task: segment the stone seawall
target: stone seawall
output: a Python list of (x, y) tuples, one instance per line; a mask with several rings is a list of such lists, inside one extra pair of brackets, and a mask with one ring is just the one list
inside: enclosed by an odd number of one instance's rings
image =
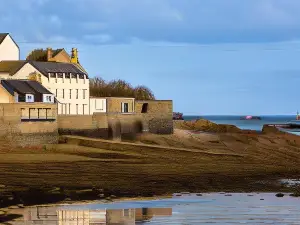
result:
[(57, 144), (59, 139), (58, 133), (56, 132), (53, 132), (49, 133), (31, 133), (23, 134), (19, 133), (9, 134), (5, 136), (4, 137), (7, 142), (12, 146), (30, 147), (31, 146), (40, 146), (40, 147), (47, 144)]

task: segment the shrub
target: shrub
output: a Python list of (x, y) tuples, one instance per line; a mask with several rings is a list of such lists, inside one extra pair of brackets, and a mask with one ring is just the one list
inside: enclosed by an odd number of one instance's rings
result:
[(140, 86), (134, 87), (129, 83), (123, 80), (113, 80), (109, 82), (105, 82), (102, 78), (98, 77), (95, 77), (90, 79), (90, 95), (96, 97), (128, 97), (135, 98), (138, 100), (155, 100), (155, 96), (149, 88), (145, 86)]

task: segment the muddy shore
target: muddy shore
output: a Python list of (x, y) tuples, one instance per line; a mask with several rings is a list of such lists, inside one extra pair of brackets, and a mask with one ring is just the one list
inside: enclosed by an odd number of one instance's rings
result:
[[(299, 178), (300, 166), (300, 136), (271, 131), (259, 134), (252, 132), (224, 132), (223, 127), (221, 132), (192, 132), (187, 129), (175, 129), (174, 135), (159, 135), (147, 134), (139, 136), (134, 142), (138, 145), (123, 149), (104, 149), (92, 147), (91, 140), (75, 143), (70, 139), (60, 145), (50, 145), (39, 148), (11, 149), (3, 143), (0, 153), (0, 208), (19, 204), (26, 205), (89, 200), (104, 200), (109, 201), (123, 197), (151, 197), (179, 192), (295, 192), (296, 188), (283, 186), (277, 180), (288, 178)], [(148, 147), (146, 152), (142, 149), (144, 144), (161, 146), (161, 149), (152, 149)]]

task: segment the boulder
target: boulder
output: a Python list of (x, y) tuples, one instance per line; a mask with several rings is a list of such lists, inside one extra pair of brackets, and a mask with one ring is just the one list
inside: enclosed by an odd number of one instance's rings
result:
[(264, 125), (262, 129), (262, 132), (266, 134), (269, 133), (281, 133), (281, 131), (277, 128), (273, 126)]
[(198, 119), (200, 120), (188, 121), (184, 121), (181, 127), (192, 130), (209, 132), (222, 133), (240, 133), (243, 131), (237, 127), (233, 125), (221, 124), (217, 124), (212, 122), (208, 120), (202, 119)]

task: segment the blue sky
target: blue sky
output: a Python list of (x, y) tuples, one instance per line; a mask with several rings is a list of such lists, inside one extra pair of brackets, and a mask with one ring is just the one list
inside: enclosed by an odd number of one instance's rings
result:
[(92, 76), (102, 76), (105, 80), (124, 79), (135, 85), (143, 84), (151, 88), (158, 99), (174, 99), (174, 110), (190, 115), (227, 114), (295, 114), (300, 107), (298, 92), (300, 80), (300, 0), (294, 0), (125, 0), (0, 0), (0, 32), (9, 32), (18, 43), (21, 49), (21, 57), (25, 58), (32, 48), (63, 47), (69, 51), (73, 47), (78, 47), (80, 62)]

